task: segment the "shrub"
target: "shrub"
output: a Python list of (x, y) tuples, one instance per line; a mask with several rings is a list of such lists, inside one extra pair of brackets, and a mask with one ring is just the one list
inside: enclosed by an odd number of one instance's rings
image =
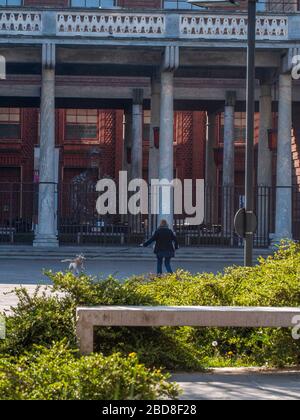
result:
[(76, 331), (74, 314), (76, 309), (75, 302), (71, 299), (67, 297), (60, 299), (55, 295), (51, 296), (46, 296), (45, 292), (39, 295), (40, 287), (37, 287), (36, 291), (33, 296), (30, 296), (25, 288), (16, 289), (16, 293), (19, 300), (18, 305), (13, 310), (13, 316), (6, 318), (7, 340), (0, 340), (0, 353), (6, 354), (17, 355), (31, 349), (33, 345), (41, 345), (50, 346), (54, 342), (66, 339), (72, 347), (76, 347)]
[[(293, 243), (280, 247), (275, 256), (260, 260), (259, 265), (252, 268), (232, 267), (227, 269), (224, 274), (199, 274), (195, 276), (185, 272), (181, 272), (161, 278), (151, 277), (135, 277), (122, 284), (111, 277), (102, 281), (83, 275), (77, 279), (72, 274), (56, 273), (47, 273), (54, 285), (54, 292), (64, 292), (64, 298), (28, 297), (25, 291), (19, 291), (20, 302), (14, 313), (14, 317), (8, 320), (8, 338), (1, 352), (17, 355), (37, 344), (48, 346), (65, 336), (71, 346), (75, 346), (75, 307), (80, 305), (153, 305), (270, 306), (300, 306), (300, 245)], [(300, 364), (300, 342), (292, 339), (291, 331), (282, 329), (251, 329), (239, 328), (217, 329), (181, 327), (177, 328), (98, 328), (96, 332), (96, 350), (108, 355), (116, 352), (126, 355), (131, 352), (137, 352), (141, 361), (149, 366), (163, 366), (169, 369), (200, 369), (207, 366), (226, 366), (255, 365), (286, 366)]]
[(124, 358), (116, 354), (106, 358), (99, 354), (79, 358), (75, 351), (68, 348), (65, 343), (61, 342), (54, 345), (50, 350), (44, 347), (34, 347), (31, 353), (26, 353), (18, 358), (4, 357), (0, 359), (0, 400), (115, 400), (138, 399), (150, 400), (155, 399), (178, 398), (178, 387), (174, 384), (167, 382), (168, 376), (163, 374), (158, 370), (149, 370), (139, 363), (136, 353)]

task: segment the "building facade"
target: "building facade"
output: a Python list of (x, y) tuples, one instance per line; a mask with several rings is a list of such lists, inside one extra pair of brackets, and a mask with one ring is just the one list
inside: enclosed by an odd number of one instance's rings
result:
[[(205, 179), (205, 222), (198, 226), (190, 226), (185, 222), (186, 214), (174, 216), (175, 227), (182, 244), (241, 246), (233, 227), (234, 214), (244, 203), (246, 108), (245, 97), (247, 16), (242, 4), (238, 10), (204, 10), (193, 7), (185, 1), (139, 0), (2, 0), (0, 4), (0, 53), (5, 71), (0, 82), (0, 242), (28, 242), (38, 246), (56, 246), (60, 243), (137, 243), (152, 231), (158, 221), (153, 217), (128, 218), (120, 215), (101, 217), (96, 213), (96, 181), (102, 178), (118, 179), (120, 171), (128, 171), (131, 178), (156, 179)], [(300, 15), (298, 2), (293, 0), (276, 1), (258, 2), (256, 70), (255, 166), (254, 170), (256, 203), (259, 225), (255, 240), (256, 246), (269, 246), (271, 242), (286, 238), (300, 239), (300, 89), (298, 65), (300, 61)]]

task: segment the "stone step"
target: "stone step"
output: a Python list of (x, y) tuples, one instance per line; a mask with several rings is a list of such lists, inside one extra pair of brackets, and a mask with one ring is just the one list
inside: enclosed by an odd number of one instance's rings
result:
[[(63, 247), (56, 249), (39, 249), (28, 247), (8, 247), (0, 246), (0, 259), (52, 259), (62, 259), (71, 258), (81, 253), (85, 255), (87, 259), (111, 261), (115, 260), (122, 261), (128, 261), (153, 260), (154, 257), (152, 248), (145, 249), (136, 247), (121, 248), (115, 247), (102, 248), (98, 247), (80, 247), (76, 248), (72, 247)], [(191, 261), (199, 260), (214, 261), (228, 261), (229, 264), (243, 261), (243, 249), (217, 248), (209, 248), (181, 248), (176, 255), (178, 260)], [(254, 250), (254, 258), (261, 256), (267, 256), (271, 254), (271, 250), (265, 249)]]

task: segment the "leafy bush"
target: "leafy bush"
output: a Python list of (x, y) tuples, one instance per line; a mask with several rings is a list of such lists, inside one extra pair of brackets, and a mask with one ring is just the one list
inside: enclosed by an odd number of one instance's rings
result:
[[(59, 299), (55, 297), (28, 297), (25, 291), (19, 291), (20, 304), (15, 310), (15, 316), (8, 320), (8, 338), (2, 346), (2, 353), (17, 355), (37, 344), (48, 346), (54, 341), (66, 337), (71, 347), (75, 345), (75, 307), (80, 305), (163, 305), (260, 306), (300, 306), (300, 245), (291, 243), (280, 248), (275, 256), (260, 260), (259, 265), (253, 268), (233, 267), (227, 269), (224, 274), (199, 274), (195, 276), (185, 272), (181, 272), (160, 278), (152, 277), (135, 277), (122, 284), (111, 277), (102, 281), (83, 275), (76, 279), (72, 274), (56, 273), (47, 273), (54, 285), (53, 292), (64, 292), (64, 297)], [(137, 352), (141, 361), (149, 366), (163, 366), (169, 369), (200, 369), (207, 366), (236, 366), (260, 365), (281, 366), (298, 365), (300, 361), (300, 342), (292, 339), (291, 332), (286, 329), (247, 329), (243, 328), (214, 329), (181, 327), (174, 328), (97, 328), (95, 350), (100, 351), (106, 356), (116, 352), (126, 355), (132, 352)]]
[(147, 400), (167, 398), (175, 399), (178, 395), (178, 389), (176, 385), (167, 382), (168, 377), (157, 370), (151, 371), (140, 364), (135, 353), (123, 359), (118, 353), (106, 358), (100, 354), (84, 357), (78, 357), (74, 350), (69, 350), (65, 343), (61, 342), (54, 345), (50, 350), (44, 347), (34, 347), (33, 351), (17, 358), (6, 357), (0, 358), (0, 400), (110, 400), (143, 399)]
[(45, 292), (40, 294), (40, 287), (37, 287), (36, 291), (33, 296), (30, 296), (25, 288), (16, 289), (15, 292), (19, 300), (17, 307), (13, 308), (13, 316), (6, 318), (7, 340), (0, 340), (0, 353), (6, 354), (17, 355), (31, 349), (33, 345), (46, 345), (51, 346), (52, 342), (60, 342), (63, 338), (67, 340), (72, 347), (76, 348), (76, 330), (74, 314), (76, 310), (75, 302), (71, 299), (67, 297), (60, 299), (57, 295), (50, 296), (46, 296)]

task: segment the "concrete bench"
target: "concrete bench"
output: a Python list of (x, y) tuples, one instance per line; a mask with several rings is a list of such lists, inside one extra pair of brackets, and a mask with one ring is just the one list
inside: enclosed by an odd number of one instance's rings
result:
[(300, 319), (300, 308), (245, 307), (171, 307), (117, 306), (103, 306), (101, 307), (81, 307), (77, 308), (77, 337), (80, 348), (81, 354), (88, 354), (93, 352), (94, 334), (94, 327), (98, 326), (139, 327), (181, 326), (200, 327), (242, 327), (291, 328), (295, 326), (294, 317), (299, 317), (298, 322)]

